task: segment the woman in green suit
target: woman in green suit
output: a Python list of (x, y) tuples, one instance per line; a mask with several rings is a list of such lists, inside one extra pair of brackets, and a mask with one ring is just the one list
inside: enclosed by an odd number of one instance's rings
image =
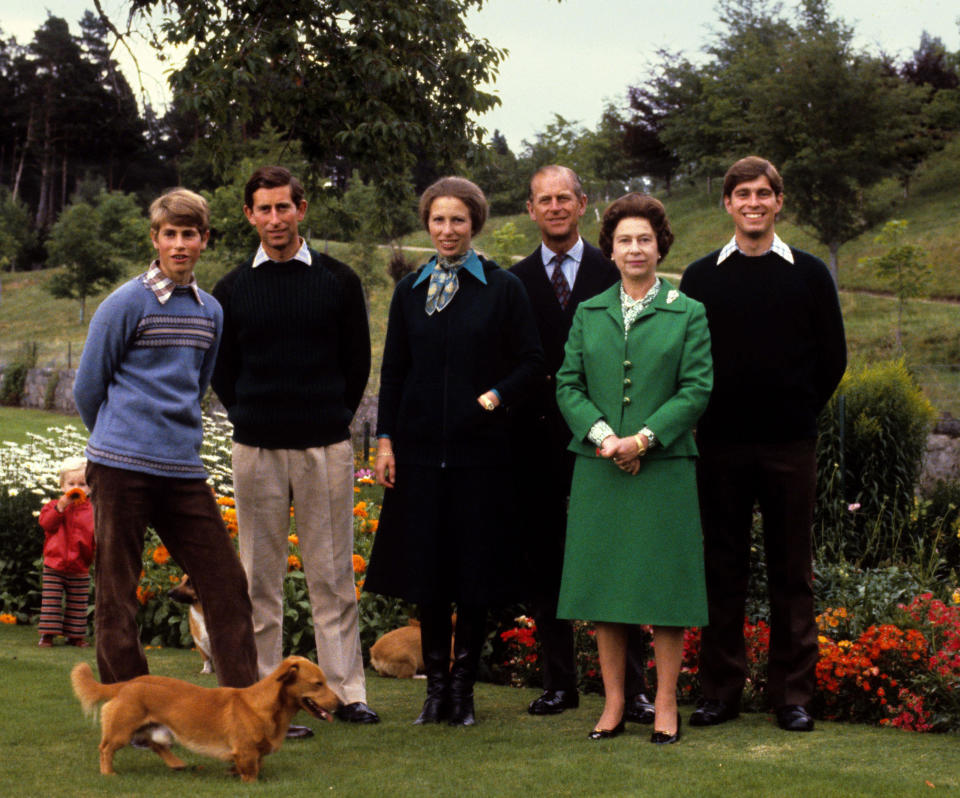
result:
[(709, 333), (704, 308), (655, 274), (674, 239), (662, 203), (651, 197), (633, 193), (614, 201), (604, 213), (599, 240), (601, 251), (616, 262), (622, 281), (578, 307), (566, 346), (565, 361), (557, 376), (557, 402), (574, 436), (569, 448), (577, 454), (571, 495), (558, 617), (594, 620), (605, 693), (604, 710), (589, 738), (602, 740), (622, 733), (627, 629), (629, 624), (653, 625), (657, 686), (653, 743), (676, 743), (681, 732), (675, 691), (682, 659), (683, 628), (707, 623), (702, 541), (695, 478), (696, 445), (691, 430), (707, 405), (713, 378)]

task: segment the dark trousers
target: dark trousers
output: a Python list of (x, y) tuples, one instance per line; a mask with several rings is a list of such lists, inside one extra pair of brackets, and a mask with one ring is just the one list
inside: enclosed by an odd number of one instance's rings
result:
[(148, 525), (153, 527), (176, 562), (188, 572), (203, 606), (217, 677), (221, 686), (245, 687), (257, 681), (257, 664), (250, 603), (245, 575), (235, 549), (224, 526), (209, 485), (204, 480), (163, 477), (90, 463), (86, 475), (94, 508), (96, 544), (95, 630), (97, 661), (101, 680), (106, 684), (126, 680), (149, 673), (136, 621), (139, 604), (136, 591), (140, 578), (145, 531)]
[(814, 692), (818, 646), (814, 610), (811, 533), (816, 484), (815, 440), (806, 440), (775, 444), (700, 444), (698, 487), (703, 526), (709, 625), (703, 629), (699, 668), (703, 697), (738, 705), (746, 678), (746, 656), (743, 629), (746, 596), (749, 577), (749, 552), (752, 518), (755, 502), (761, 512), (770, 600), (770, 649), (768, 663), (768, 694), (772, 707), (808, 704)]

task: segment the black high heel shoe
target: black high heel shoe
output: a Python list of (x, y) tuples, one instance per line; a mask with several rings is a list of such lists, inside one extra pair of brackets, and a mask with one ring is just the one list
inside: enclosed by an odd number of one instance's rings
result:
[(592, 740), (600, 740), (613, 738), (622, 734), (625, 728), (625, 723), (622, 718), (621, 721), (612, 729), (607, 730), (596, 728), (588, 734), (588, 738)]
[(681, 736), (681, 719), (678, 710), (677, 715), (677, 726), (676, 731), (673, 735), (662, 731), (654, 731), (651, 735), (650, 742), (660, 745), (677, 743)]

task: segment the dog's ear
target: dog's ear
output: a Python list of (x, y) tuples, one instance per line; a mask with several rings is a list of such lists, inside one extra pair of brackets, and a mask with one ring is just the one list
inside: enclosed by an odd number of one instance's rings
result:
[(297, 678), (299, 670), (299, 665), (296, 663), (290, 663), (287, 668), (286, 668), (278, 675), (277, 680), (285, 685), (292, 684)]

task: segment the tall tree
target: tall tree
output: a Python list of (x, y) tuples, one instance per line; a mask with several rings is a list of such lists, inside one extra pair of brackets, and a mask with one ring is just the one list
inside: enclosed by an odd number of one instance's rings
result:
[(837, 280), (839, 247), (882, 219), (887, 209), (872, 203), (867, 190), (895, 168), (896, 143), (907, 131), (881, 61), (862, 54), (852, 47), (852, 30), (840, 20), (831, 18), (826, 0), (803, 0), (796, 35), (778, 46), (776, 65), (749, 85), (753, 101), (742, 121), (753, 148), (780, 166), (787, 188), (789, 208), (799, 223), (813, 229), (819, 241), (828, 247), (830, 272)]
[(185, 62), (170, 78), (175, 93), (207, 126), (203, 145), (212, 156), (229, 161), (231, 145), (269, 120), (291, 138), (300, 140), (310, 161), (331, 168), (341, 159), (377, 185), (384, 202), (401, 201), (417, 152), (426, 151), (438, 164), (451, 166), (482, 133), (473, 118), (498, 104), (498, 98), (477, 88), (495, 77), (504, 52), (470, 33), (463, 18), (466, 11), (483, 0), (302, 0), (229, 0), (220, 4), (202, 0), (129, 0), (132, 13), (148, 13), (159, 7), (170, 13), (162, 25), (162, 46), (187, 46)]
[(122, 268), (114, 256), (109, 243), (100, 237), (100, 218), (95, 208), (86, 203), (76, 203), (65, 209), (51, 231), (48, 247), (50, 257), (55, 265), (64, 267), (62, 271), (52, 277), (48, 284), (51, 294), (56, 297), (78, 299), (80, 303), (79, 321), (83, 322), (85, 317), (85, 299), (100, 289), (108, 287), (122, 275)]

